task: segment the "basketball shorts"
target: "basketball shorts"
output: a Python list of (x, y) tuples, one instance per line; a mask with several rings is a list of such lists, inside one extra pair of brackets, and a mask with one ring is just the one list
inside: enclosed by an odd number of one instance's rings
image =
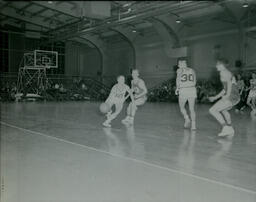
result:
[(256, 97), (256, 90), (252, 89), (254, 90), (250, 90), (249, 93), (248, 97), (252, 98)]
[(115, 97), (110, 97), (110, 98), (106, 100), (106, 103), (115, 104), (123, 104), (124, 103), (124, 99), (122, 99)]
[(137, 107), (138, 106), (145, 104), (145, 103), (147, 99), (147, 98), (148, 97), (144, 96), (136, 99), (134, 99), (134, 101)]
[(196, 98), (197, 96), (197, 91), (195, 87), (189, 87), (187, 88), (181, 88), (179, 91), (179, 97), (182, 98), (186, 99), (191, 98)]
[(233, 107), (239, 103), (240, 99), (240, 97), (235, 96), (231, 97), (233, 96), (229, 97), (229, 99), (223, 99), (219, 100), (226, 104), (228, 106), (226, 110), (229, 110), (233, 108), (231, 107)]

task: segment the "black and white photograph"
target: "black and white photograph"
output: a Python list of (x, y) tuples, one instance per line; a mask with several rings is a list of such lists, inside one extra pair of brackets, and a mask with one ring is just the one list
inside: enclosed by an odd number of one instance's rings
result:
[(62, 1), (0, 0), (0, 202), (256, 202), (256, 0), (155, 1)]

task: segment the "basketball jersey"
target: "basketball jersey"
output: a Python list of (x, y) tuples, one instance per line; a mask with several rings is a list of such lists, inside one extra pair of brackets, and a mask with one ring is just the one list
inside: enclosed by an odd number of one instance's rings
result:
[(251, 78), (250, 83), (251, 90), (256, 90), (256, 79), (252, 79)]
[[(139, 78), (136, 82), (133, 80), (132, 79), (131, 85), (135, 95), (140, 95), (144, 90), (141, 88), (139, 84), (143, 82), (144, 84), (144, 81), (140, 79)], [(146, 95), (145, 95), (141, 97), (146, 97)]]
[(120, 84), (115, 84), (112, 89), (113, 93), (113, 97), (117, 99), (124, 99), (126, 92), (129, 91), (129, 87), (125, 84), (122, 86), (118, 85)]
[(195, 73), (193, 69), (189, 68), (181, 68), (183, 69), (178, 69), (179, 73), (179, 88), (184, 88), (195, 87), (196, 79)]

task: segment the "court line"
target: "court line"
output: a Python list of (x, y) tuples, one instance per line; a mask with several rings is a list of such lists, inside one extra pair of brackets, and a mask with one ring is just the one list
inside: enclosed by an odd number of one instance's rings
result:
[(198, 179), (204, 181), (217, 184), (234, 189), (252, 194), (256, 194), (256, 191), (251, 190), (239, 187), (234, 185), (228, 184), (214, 180), (202, 177), (181, 171), (172, 169), (167, 167), (160, 166), (155, 164), (146, 162), (147, 161), (140, 160), (133, 158), (127, 157), (120, 155), (115, 154), (102, 150), (97, 149), (93, 147), (88, 146), (73, 142), (63, 139), (52, 136), (39, 132), (38, 132), (24, 128), (10, 124), (7, 123), (3, 121), (0, 121), (0, 123), (6, 126), (31, 133), (42, 136), (57, 140), (58, 141), (78, 146), (85, 148), (89, 150), (96, 151), (100, 153), (103, 153), (111, 156), (116, 157), (127, 160), (132, 161), (146, 165), (150, 167), (154, 167), (159, 169), (168, 171), (174, 173), (178, 174), (182, 174), (182, 175)]

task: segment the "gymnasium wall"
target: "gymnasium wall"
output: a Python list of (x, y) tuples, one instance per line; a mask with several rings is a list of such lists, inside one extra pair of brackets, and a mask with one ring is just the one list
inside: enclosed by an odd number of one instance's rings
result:
[(123, 40), (119, 43), (108, 43), (105, 53), (105, 57), (103, 66), (103, 70), (104, 82), (106, 85), (111, 86), (116, 80), (116, 76), (121, 75), (129, 75), (130, 69), (131, 68), (133, 68), (135, 57), (134, 59), (134, 54), (133, 50), (131, 46), (127, 41)]
[(165, 51), (163, 42), (158, 35), (153, 35), (149, 37), (139, 37), (133, 42), (136, 44), (137, 50), (136, 48), (137, 54), (136, 63), (141, 75), (145, 81), (148, 87), (149, 88), (150, 88), (168, 79), (174, 75), (173, 67), (176, 63), (176, 59), (168, 57)]
[(187, 45), (189, 48), (190, 63), (192, 67), (196, 70), (197, 76), (199, 78), (209, 78), (213, 72), (214, 71), (216, 71), (215, 66), (217, 57), (225, 57), (229, 59), (231, 66), (235, 66), (235, 61), (239, 59), (239, 51), (238, 36), (234, 34), (233, 35), (229, 35), (214, 37), (205, 38), (187, 42)]
[[(120, 74), (128, 75), (130, 68), (133, 68), (133, 64), (135, 63), (146, 83), (149, 88), (154, 86), (163, 81), (175, 76), (175, 72), (173, 71), (173, 67), (176, 63), (176, 59), (168, 57), (164, 49), (164, 43), (157, 34), (149, 34), (145, 36), (138, 35), (133, 42), (136, 52), (136, 57), (135, 59), (133, 49), (129, 43), (123, 40), (117, 43), (107, 43), (104, 62), (98, 49), (88, 47), (87, 45), (76, 42), (67, 41), (65, 47), (65, 74), (79, 76), (92, 76), (98, 79), (100, 77), (97, 73), (103, 71), (103, 80), (106, 85), (111, 86), (114, 81), (116, 76)], [(196, 71), (199, 78), (209, 78), (215, 71), (215, 60), (216, 56), (226, 57), (230, 60), (231, 65), (235, 66), (235, 62), (239, 57), (239, 53), (238, 38), (237, 34), (224, 35), (199, 39), (195, 40), (183, 41), (183, 45), (188, 46), (189, 53), (191, 61), (191, 65)], [(9, 72), (17, 72), (19, 65), (23, 55), (24, 51), (33, 50), (37, 48), (40, 40), (27, 38), (23, 35), (9, 33)], [(256, 62), (256, 39), (246, 37), (245, 59), (249, 67), (255, 68)]]
[(252, 68), (256, 70), (256, 39), (251, 38), (247, 38), (247, 41), (244, 43), (246, 43), (245, 48), (246, 46), (245, 51), (245, 57), (246, 63), (249, 68)]
[(23, 52), (25, 48), (25, 39), (23, 35), (11, 34), (9, 34), (9, 72), (18, 72), (20, 62), (21, 62), (24, 52)]

